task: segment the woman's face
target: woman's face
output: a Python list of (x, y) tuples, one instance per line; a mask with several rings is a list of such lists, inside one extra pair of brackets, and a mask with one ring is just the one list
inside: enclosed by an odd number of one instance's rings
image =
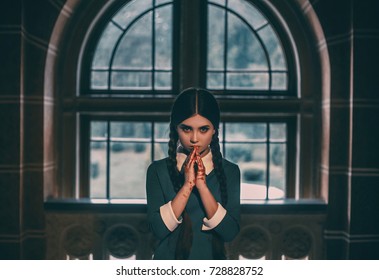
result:
[(179, 136), (179, 140), (180, 140), (184, 148), (189, 152), (196, 146), (198, 147), (200, 154), (205, 155), (208, 151), (208, 145), (211, 143), (213, 134), (215, 133), (215, 129), (212, 123), (207, 119), (197, 114), (187, 119), (180, 123), (177, 127), (177, 131)]

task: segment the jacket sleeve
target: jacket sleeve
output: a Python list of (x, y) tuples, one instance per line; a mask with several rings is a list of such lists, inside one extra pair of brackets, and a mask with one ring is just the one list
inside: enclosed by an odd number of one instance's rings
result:
[(226, 175), (227, 179), (227, 189), (228, 199), (226, 207), (226, 213), (224, 217), (220, 223), (213, 229), (225, 242), (229, 242), (233, 240), (239, 232), (240, 228), (240, 171), (237, 165), (234, 164), (229, 167)]
[(149, 167), (147, 171), (146, 180), (147, 207), (147, 213), (148, 223), (150, 228), (153, 233), (158, 239), (162, 239), (166, 237), (166, 236), (172, 232), (168, 229), (163, 220), (160, 212), (160, 208), (167, 203), (164, 196), (161, 183), (159, 180), (156, 168), (156, 166), (153, 162)]

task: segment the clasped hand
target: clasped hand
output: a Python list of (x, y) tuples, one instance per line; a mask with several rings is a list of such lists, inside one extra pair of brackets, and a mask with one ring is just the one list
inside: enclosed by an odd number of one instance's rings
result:
[(185, 183), (188, 183), (191, 189), (195, 186), (199, 189), (200, 188), (206, 187), (206, 183), (205, 176), (206, 178), (205, 170), (206, 172), (205, 167), (203, 163), (197, 146), (195, 146), (190, 154), (187, 158), (185, 162), (184, 168), (185, 178)]

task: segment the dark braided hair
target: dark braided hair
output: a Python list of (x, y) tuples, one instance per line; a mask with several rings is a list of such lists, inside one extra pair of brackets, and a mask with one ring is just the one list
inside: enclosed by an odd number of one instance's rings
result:
[[(220, 185), (221, 201), (222, 206), (225, 207), (227, 202), (227, 193), (226, 178), (222, 164), (222, 155), (220, 149), (218, 134), (218, 128), (213, 136), (212, 141), (210, 145), (211, 146), (212, 158), (213, 163), (215, 172)], [(213, 259), (225, 259), (225, 250), (223, 242), (217, 233), (214, 232), (213, 235), (212, 243)]]
[[(174, 103), (171, 111), (170, 128), (170, 139), (168, 144), (169, 148), (168, 153), (169, 154), (168, 167), (169, 174), (174, 187), (175, 192), (178, 192), (182, 186), (185, 177), (177, 170), (176, 152), (177, 148), (177, 144), (179, 137), (176, 129), (179, 124), (188, 118), (198, 114), (208, 119), (213, 124), (215, 131), (210, 145), (214, 168), (220, 187), (221, 199), (221, 203), (225, 208), (227, 201), (227, 190), (225, 174), (222, 163), (222, 155), (220, 149), (218, 134), (218, 130), (220, 121), (220, 112), (218, 104), (213, 95), (208, 90), (197, 88), (190, 88), (181, 92), (177, 97)], [(176, 246), (175, 259), (188, 259), (189, 254), (192, 246), (192, 223), (185, 209), (182, 215), (183, 221), (180, 227), (179, 235)], [(225, 259), (225, 253), (224, 244), (220, 237), (213, 231), (212, 246), (213, 259)]]

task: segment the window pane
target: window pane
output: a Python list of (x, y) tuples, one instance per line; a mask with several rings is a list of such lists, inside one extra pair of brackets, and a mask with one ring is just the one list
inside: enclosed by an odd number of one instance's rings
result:
[(242, 142), (247, 140), (251, 140), (266, 141), (267, 136), (266, 125), (265, 123), (226, 123), (225, 126), (225, 132), (226, 142), (233, 141), (240, 141)]
[(239, 166), (241, 173), (241, 199), (266, 199), (266, 181), (267, 163), (266, 154), (267, 144), (225, 144), (226, 154), (226, 158), (234, 162)]
[(272, 76), (272, 89), (275, 90), (287, 90), (287, 74), (285, 73), (273, 73)]
[(279, 199), (284, 198), (286, 183), (286, 148), (285, 144), (270, 144), (270, 182), (269, 195), (269, 199)]
[(287, 154), (286, 150), (287, 140), (287, 125), (284, 123), (271, 123), (270, 126), (270, 166), (269, 199), (280, 199), (284, 198), (286, 190), (286, 166)]
[(95, 121), (91, 122), (91, 139), (97, 138), (100, 137), (104, 139), (107, 137), (107, 127), (108, 123), (104, 121)]
[(224, 74), (222, 73), (208, 73), (207, 76), (207, 87), (210, 89), (223, 89), (224, 87)]
[(265, 73), (228, 73), (227, 76), (227, 88), (230, 89), (247, 89), (264, 90), (268, 90), (269, 88), (269, 75)]
[(134, 0), (132, 1), (131, 1), (120, 10), (113, 19), (114, 21), (124, 29), (126, 29), (131, 23), (135, 18), (152, 7), (152, 0)]
[(224, 70), (225, 36), (225, 30), (224, 26), (225, 22), (225, 10), (211, 5), (209, 8), (208, 36), (208, 54), (207, 52), (208, 58), (208, 70), (214, 70), (219, 69)]
[(172, 76), (171, 72), (167, 73), (168, 72), (156, 72), (155, 75), (155, 88), (158, 89), (162, 89), (160, 90), (167, 89), (165, 90), (171, 89), (172, 81)]
[(270, 126), (270, 141), (286, 141), (287, 139), (287, 125), (284, 123), (271, 123)]
[(172, 70), (172, 5), (157, 9), (155, 13), (155, 69), (161, 69)]
[(268, 65), (266, 57), (261, 45), (257, 38), (252, 31), (242, 20), (229, 12), (228, 23), (228, 70), (239, 69), (262, 70), (268, 70)]
[(169, 138), (169, 123), (167, 122), (158, 122), (156, 123), (155, 124), (154, 137), (156, 141), (163, 141), (168, 142)]
[(225, 156), (233, 162), (241, 165), (244, 170), (245, 171), (252, 169), (256, 170), (254, 172), (240, 172), (244, 174), (242, 175), (243, 179), (247, 182), (251, 182), (265, 184), (266, 156), (266, 144), (247, 144), (243, 143), (233, 144), (226, 143), (226, 154)]
[(229, 0), (228, 3), (228, 7), (233, 10), (235, 11), (247, 21), (253, 28), (253, 29), (257, 29), (267, 23), (267, 21), (263, 16), (252, 4), (248, 3), (248, 1), (244, 0)]
[(92, 69), (105, 68), (107, 69), (109, 66), (110, 60), (114, 46), (119, 37), (122, 33), (122, 31), (111, 22), (108, 24), (100, 38), (99, 42), (96, 48), (94, 58), (92, 64)]
[(107, 89), (108, 87), (108, 71), (92, 71), (91, 74), (91, 88), (94, 89)]
[(155, 143), (154, 146), (154, 160), (157, 160), (162, 159), (168, 156), (168, 143)]
[(111, 125), (111, 139), (113, 140), (116, 138), (122, 139), (124, 138), (131, 139), (131, 141), (146, 141), (150, 142), (151, 140), (151, 123), (143, 122), (112, 122)]
[(145, 189), (145, 183), (146, 171), (151, 161), (150, 158), (150, 144), (146, 143), (135, 143), (113, 142), (111, 144), (110, 167), (110, 198), (130, 198), (137, 199), (146, 198)]
[(152, 18), (152, 13), (150, 12), (141, 18), (136, 22), (135, 22), (124, 36), (119, 45), (116, 52), (113, 64), (112, 69), (141, 69), (139, 68), (148, 69), (152, 69), (152, 46), (151, 42), (152, 34), (151, 26)]
[(106, 198), (106, 181), (107, 159), (106, 161), (107, 155), (106, 142), (102, 141), (91, 141), (90, 146), (90, 198)]
[(142, 89), (140, 88), (150, 89), (152, 88), (151, 81), (151, 72), (113, 72), (112, 75), (112, 84), (111, 89), (130, 89), (137, 88)]
[(277, 36), (274, 31), (270, 25), (267, 25), (262, 29), (258, 32), (262, 39), (269, 54), (272, 70), (285, 70), (287, 69), (285, 59), (281, 45), (281, 44)]
[(154, 124), (155, 125), (154, 132), (154, 138), (155, 142), (154, 147), (154, 160), (158, 160), (167, 157), (168, 153), (169, 130), (169, 124), (168, 122), (162, 123), (163, 122), (159, 122)]
[(219, 138), (220, 146), (224, 140), (224, 123), (221, 123), (219, 127)]

